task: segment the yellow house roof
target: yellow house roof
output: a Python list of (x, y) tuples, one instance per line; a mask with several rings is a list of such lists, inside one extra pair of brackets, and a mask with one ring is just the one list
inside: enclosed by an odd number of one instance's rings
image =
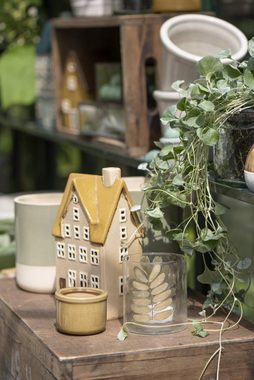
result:
[[(132, 200), (125, 183), (123, 179), (117, 178), (112, 186), (108, 187), (104, 186), (101, 176), (82, 174), (76, 174), (74, 173), (69, 176), (63, 196), (53, 227), (53, 235), (57, 237), (62, 237), (61, 222), (65, 214), (72, 195), (73, 188), (76, 190), (81, 204), (88, 218), (90, 226), (90, 240), (95, 243), (99, 243), (104, 244), (121, 194), (123, 192), (130, 207), (132, 206)], [(138, 226), (140, 223), (138, 217), (134, 214), (134, 221)]]

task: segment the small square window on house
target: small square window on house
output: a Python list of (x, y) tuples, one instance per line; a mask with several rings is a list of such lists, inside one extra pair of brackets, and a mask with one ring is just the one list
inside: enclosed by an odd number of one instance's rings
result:
[(87, 249), (86, 247), (80, 246), (79, 249), (79, 261), (82, 263), (87, 263)]
[(122, 240), (126, 240), (127, 238), (127, 227), (125, 226), (121, 226), (120, 229), (120, 239)]
[(128, 248), (126, 247), (120, 247), (119, 250), (119, 263), (122, 263), (123, 261), (123, 257), (128, 255)]
[(90, 278), (90, 286), (94, 288), (99, 288), (100, 286), (99, 276), (95, 275), (91, 275)]
[(64, 224), (64, 228), (63, 226), (64, 230), (64, 237), (71, 237), (71, 233), (70, 224)]
[(118, 287), (119, 291), (119, 295), (123, 295), (123, 276), (119, 276), (118, 282), (119, 281)]
[(65, 256), (65, 243), (59, 242), (57, 242), (57, 257), (62, 258), (66, 257)]
[(120, 223), (126, 222), (126, 209), (124, 208), (120, 208), (119, 211), (119, 219)]
[(76, 260), (76, 246), (73, 244), (68, 244), (68, 256), (69, 260)]
[(69, 268), (68, 273), (68, 286), (71, 287), (75, 287), (76, 285), (76, 271), (74, 270), (70, 270)]
[(75, 221), (79, 221), (80, 219), (79, 208), (75, 207), (73, 207), (73, 220)]
[(90, 252), (90, 263), (94, 265), (99, 265), (99, 250), (97, 249), (91, 249)]
[(80, 272), (79, 275), (79, 283), (80, 287), (88, 287), (88, 274), (84, 272)]
[(72, 200), (74, 204), (78, 204), (78, 198), (76, 194), (73, 194), (72, 199)]
[(73, 227), (73, 234), (75, 239), (80, 239), (80, 227), (81, 226), (75, 225)]
[(88, 241), (89, 239), (89, 227), (84, 226), (83, 229), (83, 239)]

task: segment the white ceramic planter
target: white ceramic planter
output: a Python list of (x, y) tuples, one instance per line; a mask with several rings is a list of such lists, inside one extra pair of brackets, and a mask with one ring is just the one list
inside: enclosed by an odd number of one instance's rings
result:
[(37, 194), (30, 194), (18, 196), (14, 199), (15, 209), (15, 229), (16, 251), (16, 279), (18, 286), (28, 291), (43, 293), (53, 293), (55, 290), (55, 277), (56, 273), (55, 256), (55, 242), (51, 232), (54, 220), (62, 197), (62, 193), (39, 193)]
[(254, 172), (249, 172), (251, 171), (244, 170), (244, 177), (246, 184), (248, 188), (251, 192), (254, 192)]
[(73, 13), (76, 16), (100, 16), (111, 15), (112, 13), (112, 0), (71, 0), (71, 5)]
[(163, 52), (162, 73), (161, 89), (165, 90), (169, 90), (172, 83), (177, 80), (184, 80), (188, 83), (197, 78), (198, 74), (195, 65), (203, 57), (209, 55), (215, 55), (221, 51), (229, 48), (234, 59), (239, 60), (243, 59), (247, 52), (248, 44), (247, 38), (239, 29), (228, 22), (215, 17), (205, 15), (193, 14), (185, 14), (173, 17), (162, 24), (160, 31), (160, 37), (164, 48)]

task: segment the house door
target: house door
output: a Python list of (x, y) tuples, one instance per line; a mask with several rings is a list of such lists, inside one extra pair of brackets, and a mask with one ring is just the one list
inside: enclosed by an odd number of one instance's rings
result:
[(60, 289), (67, 287), (66, 286), (66, 279), (64, 278), (59, 278), (59, 285)]

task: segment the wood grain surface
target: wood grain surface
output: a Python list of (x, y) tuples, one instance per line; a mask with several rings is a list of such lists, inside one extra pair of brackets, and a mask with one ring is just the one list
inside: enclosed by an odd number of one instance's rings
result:
[[(197, 380), (205, 364), (211, 355), (218, 347), (218, 332), (213, 332), (205, 339), (193, 336), (191, 325), (179, 332), (172, 334), (152, 336), (132, 334), (123, 342), (118, 341), (116, 337), (121, 325), (121, 320), (107, 321), (106, 331), (100, 334), (91, 336), (69, 336), (57, 332), (55, 326), (55, 301), (53, 295), (36, 294), (23, 291), (17, 287), (14, 279), (5, 278), (0, 280), (0, 380), (14, 379), (25, 380), (54, 380), (117, 379), (151, 379)], [(223, 333), (223, 353), (221, 363), (221, 373), (220, 380), (254, 380), (254, 329), (252, 325), (244, 323), (236, 329)], [(198, 318), (199, 307), (195, 301), (189, 300), (189, 314), (191, 318)], [(216, 365), (216, 359), (210, 365), (204, 377), (207, 380), (215, 379)]]

